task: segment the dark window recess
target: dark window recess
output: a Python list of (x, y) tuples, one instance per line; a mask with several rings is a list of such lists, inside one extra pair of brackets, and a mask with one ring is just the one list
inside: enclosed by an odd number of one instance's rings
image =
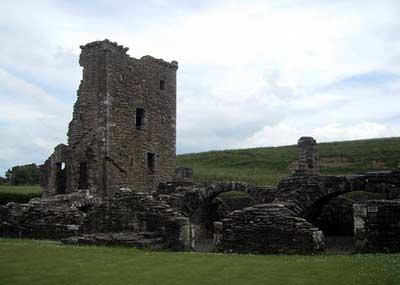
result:
[(150, 174), (154, 174), (155, 172), (155, 165), (156, 161), (155, 163), (156, 155), (153, 153), (147, 153), (147, 165), (148, 173)]
[(59, 163), (56, 163), (55, 167), (56, 169), (56, 193), (59, 194), (65, 194), (66, 192), (66, 176), (65, 163), (63, 162)]
[(79, 189), (88, 189), (88, 173), (87, 164), (86, 162), (82, 162), (80, 163), (79, 174)]
[(144, 127), (145, 119), (145, 110), (141, 108), (137, 108), (136, 111), (136, 127), (138, 128), (142, 128)]
[(82, 122), (83, 118), (83, 114), (81, 112), (79, 115), (79, 120), (81, 120)]
[(165, 81), (164, 80), (160, 80), (160, 90), (165, 90)]
[(131, 158), (130, 161), (130, 167), (133, 167), (133, 158)]

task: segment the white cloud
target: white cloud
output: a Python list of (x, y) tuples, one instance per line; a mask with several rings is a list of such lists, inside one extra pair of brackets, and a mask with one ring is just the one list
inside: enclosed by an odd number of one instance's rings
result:
[(361, 122), (355, 125), (335, 124), (320, 127), (312, 130), (312, 135), (322, 141), (345, 140), (366, 139), (370, 138), (383, 137), (389, 137), (398, 136), (400, 132), (400, 126), (385, 125), (371, 122)]
[(66, 125), (70, 118), (70, 106), (57, 99), (56, 96), (47, 93), (39, 87), (24, 81), (15, 77), (3, 69), (0, 69), (0, 162), (0, 171), (4, 172), (8, 167), (18, 164), (37, 163), (41, 163), (48, 157), (52, 150), (57, 144), (66, 140)]

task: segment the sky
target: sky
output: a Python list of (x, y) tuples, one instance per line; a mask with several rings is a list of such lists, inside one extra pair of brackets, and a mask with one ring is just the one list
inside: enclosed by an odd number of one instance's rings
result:
[(32, 163), (43, 164), (58, 143), (67, 143), (66, 134), (82, 73), (78, 60), (81, 45), (97, 40), (109, 39), (129, 48), (128, 55), (138, 58), (148, 54), (169, 61), (176, 60), (180, 63), (177, 75), (177, 153), (185, 153), (212, 150), (287, 145), (296, 143), (300, 136), (313, 136), (319, 142), (400, 136), (400, 1), (350, 0), (210, 1), (166, 1), (162, 0), (118, 1), (46, 1), (1, 0), (0, 8), (0, 176), (11, 166)]

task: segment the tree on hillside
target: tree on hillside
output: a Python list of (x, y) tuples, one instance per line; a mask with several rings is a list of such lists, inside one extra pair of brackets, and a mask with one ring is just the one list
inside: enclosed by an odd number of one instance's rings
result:
[(40, 173), (39, 168), (36, 164), (30, 164), (26, 165), (18, 166), (11, 167), (13, 168), (7, 170), (5, 174), (7, 183), (13, 185), (32, 185), (39, 184), (39, 177)]
[(0, 176), (0, 185), (6, 185), (7, 183), (7, 179), (3, 177)]

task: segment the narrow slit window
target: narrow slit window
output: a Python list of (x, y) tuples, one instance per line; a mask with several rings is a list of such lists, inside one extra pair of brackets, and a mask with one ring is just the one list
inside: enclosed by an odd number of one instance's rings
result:
[(56, 176), (55, 182), (55, 186), (56, 194), (65, 194), (66, 192), (66, 175), (65, 164), (64, 162), (60, 162), (55, 164)]
[(80, 163), (79, 172), (79, 188), (77, 189), (88, 189), (88, 171), (87, 164), (86, 162), (82, 162)]
[(147, 165), (148, 173), (150, 174), (154, 174), (155, 172), (155, 166), (156, 160), (155, 162), (156, 155), (153, 153), (147, 153)]
[(160, 80), (160, 90), (165, 90), (165, 81), (164, 80)]
[(141, 108), (137, 108), (136, 111), (136, 128), (138, 128), (139, 129), (144, 127), (145, 119), (145, 110)]

